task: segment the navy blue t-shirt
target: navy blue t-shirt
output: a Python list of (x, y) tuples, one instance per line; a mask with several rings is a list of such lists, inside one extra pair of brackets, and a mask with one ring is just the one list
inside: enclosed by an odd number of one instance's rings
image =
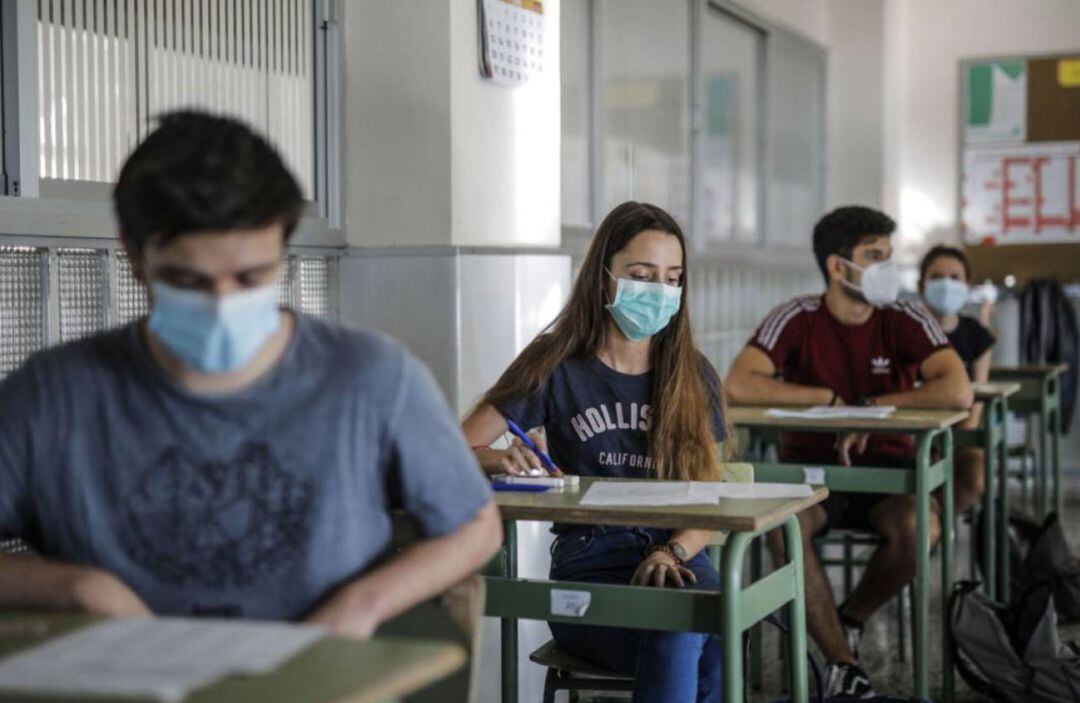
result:
[[(588, 358), (568, 359), (559, 364), (547, 382), (534, 394), (496, 407), (499, 412), (525, 428), (545, 427), (549, 452), (556, 465), (566, 473), (587, 476), (627, 478), (647, 478), (651, 476), (652, 461), (648, 451), (648, 435), (653, 413), (651, 405), (652, 374), (628, 375), (614, 370), (594, 356)], [(716, 442), (723, 441), (725, 435), (719, 379), (711, 364), (702, 356), (701, 363), (703, 380), (707, 383), (712, 401), (712, 420)]]

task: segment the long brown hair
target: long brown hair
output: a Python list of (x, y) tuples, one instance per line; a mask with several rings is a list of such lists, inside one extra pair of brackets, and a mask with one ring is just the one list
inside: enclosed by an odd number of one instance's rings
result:
[[(609, 213), (595, 233), (568, 300), (554, 321), (519, 354), (481, 401), (498, 407), (538, 391), (566, 358), (588, 358), (600, 352), (610, 325), (605, 308), (610, 260), (641, 232), (653, 230), (676, 236), (682, 249), (683, 278), (680, 308), (666, 327), (651, 338), (650, 351), (652, 422), (647, 440), (656, 478), (686, 480), (719, 480), (720, 472), (712, 423), (712, 406), (724, 403), (718, 376), (694, 346), (690, 322), (685, 238), (679, 226), (667, 212), (654, 205), (629, 201), (618, 206)], [(726, 429), (725, 454), (730, 453), (732, 435), (730, 425)]]

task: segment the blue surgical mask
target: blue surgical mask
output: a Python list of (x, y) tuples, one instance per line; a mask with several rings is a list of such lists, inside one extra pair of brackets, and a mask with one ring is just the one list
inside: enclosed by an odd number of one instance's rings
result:
[(924, 297), (928, 305), (935, 311), (942, 315), (951, 315), (963, 308), (969, 296), (969, 287), (961, 281), (950, 278), (940, 278), (927, 281), (924, 291)]
[(680, 287), (660, 283), (618, 278), (616, 294), (613, 302), (606, 306), (619, 328), (628, 339), (635, 341), (651, 337), (665, 328), (672, 317), (680, 308), (682, 291)]
[(217, 296), (202, 292), (175, 288), (160, 282), (152, 284), (153, 308), (149, 318), (149, 329), (179, 360), (199, 371), (206, 373), (224, 373), (238, 370), (251, 360), (280, 326), (277, 285), (272, 284), (221, 296)]

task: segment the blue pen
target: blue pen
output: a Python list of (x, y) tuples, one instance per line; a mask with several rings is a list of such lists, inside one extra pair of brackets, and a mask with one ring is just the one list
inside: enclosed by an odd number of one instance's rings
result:
[(521, 428), (511, 418), (506, 419), (510, 432), (523, 442), (524, 445), (538, 456), (545, 467), (550, 474), (555, 475), (558, 471), (551, 458), (536, 445)]

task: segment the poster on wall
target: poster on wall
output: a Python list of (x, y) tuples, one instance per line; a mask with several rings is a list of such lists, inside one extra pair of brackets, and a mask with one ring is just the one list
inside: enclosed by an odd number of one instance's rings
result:
[(966, 243), (973, 245), (1052, 243), (1080, 243), (1080, 141), (1035, 143), (1004, 146), (979, 146), (965, 149), (963, 163), (961, 213)]
[(1026, 63), (1023, 59), (972, 64), (967, 67), (965, 103), (965, 140), (967, 144), (982, 143), (1018, 143), (1026, 140), (1026, 127), (1028, 77)]
[(478, 0), (479, 47), (479, 70), (483, 77), (496, 83), (509, 86), (521, 85), (543, 70), (544, 10), (542, 0)]

